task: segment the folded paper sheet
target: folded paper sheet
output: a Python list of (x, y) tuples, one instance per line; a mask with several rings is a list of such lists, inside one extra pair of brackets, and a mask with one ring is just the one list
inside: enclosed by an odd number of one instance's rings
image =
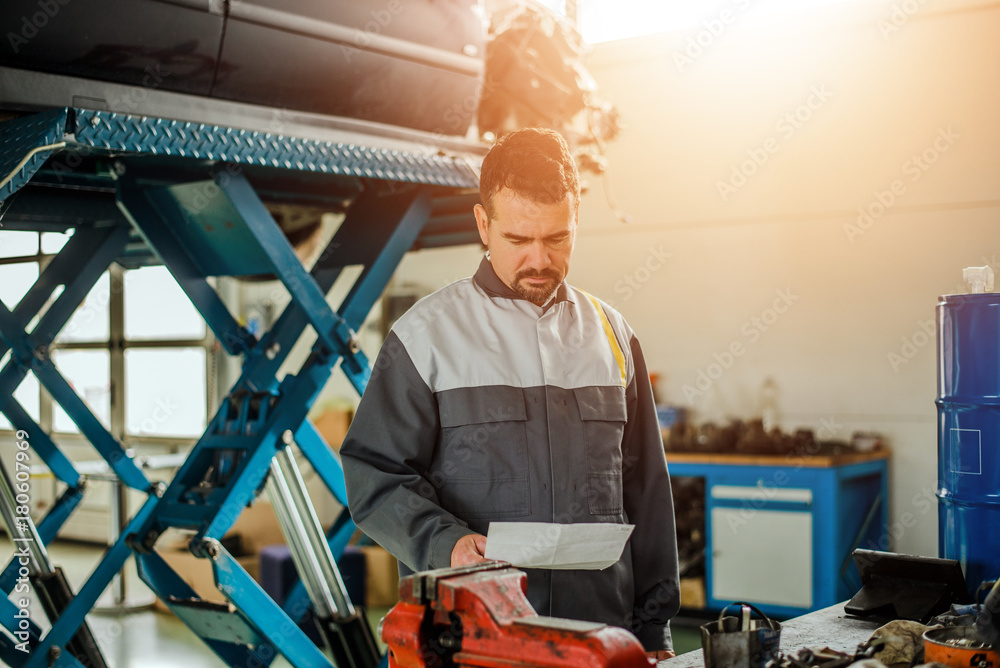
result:
[(568, 569), (584, 569), (601, 570), (617, 562), (633, 529), (634, 525), (607, 523), (560, 524), (529, 522), (493, 522), (489, 525), (485, 555), (487, 559), (506, 561), (515, 566), (529, 568)]

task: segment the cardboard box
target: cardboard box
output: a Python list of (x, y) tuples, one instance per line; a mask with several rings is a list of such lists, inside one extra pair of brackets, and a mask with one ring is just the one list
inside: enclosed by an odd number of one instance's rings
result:
[(238, 536), (240, 543), (240, 555), (258, 554), (262, 548), (271, 545), (286, 543), (285, 539), (270, 502), (263, 495), (250, 506), (244, 509), (226, 535), (227, 538)]
[[(203, 559), (197, 558), (186, 549), (168, 549), (158, 550), (161, 557), (195, 592), (198, 596), (207, 601), (217, 603), (229, 603), (224, 595), (217, 589), (210, 559)], [(258, 558), (255, 554), (236, 558), (238, 562), (254, 580), (258, 581)], [(160, 611), (167, 613), (171, 612), (164, 602), (157, 598), (155, 608)]]
[(680, 583), (680, 587), (681, 607), (691, 609), (704, 609), (706, 605), (706, 598), (704, 580), (703, 578), (681, 578)]
[(366, 605), (368, 609), (393, 606), (398, 602), (399, 590), (399, 577), (397, 560), (381, 546), (362, 546), (361, 550), (365, 553), (366, 563)]
[[(232, 527), (225, 535), (224, 541), (235, 540), (239, 548), (233, 555), (240, 564), (256, 582), (259, 577), (259, 550), (267, 545), (284, 544), (285, 540), (270, 503), (262, 498), (243, 510)], [(227, 600), (216, 588), (210, 560), (197, 558), (187, 550), (187, 544), (191, 537), (191, 533), (168, 528), (156, 543), (159, 554), (195, 592), (206, 601), (226, 604)], [(157, 600), (156, 608), (164, 613), (170, 611), (162, 601)]]
[(326, 409), (313, 420), (313, 424), (332, 449), (339, 451), (347, 432), (353, 417), (353, 411), (344, 409)]

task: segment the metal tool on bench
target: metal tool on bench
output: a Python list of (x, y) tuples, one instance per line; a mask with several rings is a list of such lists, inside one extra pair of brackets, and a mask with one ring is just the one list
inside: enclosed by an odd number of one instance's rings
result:
[(994, 651), (1000, 652), (1000, 579), (996, 579), (980, 609), (975, 625), (978, 633), (985, 642), (989, 643)]
[[(286, 539), (294, 564), (312, 603), (318, 627), (339, 668), (374, 668), (382, 657), (363, 610), (353, 607), (317, 516), (308, 498), (304, 482), (294, 458), (287, 446), (279, 450), (271, 464), (267, 487), (279, 524)], [(292, 441), (288, 433), (286, 443)]]
[[(73, 593), (64, 572), (59, 568), (53, 566), (30, 515), (17, 513), (17, 498), (13, 484), (4, 465), (0, 460), (0, 512), (9, 535), (15, 546), (15, 554), (21, 564), (27, 568), (28, 578), (48, 619), (53, 622), (59, 617), (73, 599)], [(107, 664), (85, 620), (65, 648), (87, 668), (107, 668)]]
[(647, 657), (640, 642), (625, 629), (598, 623), (538, 616), (525, 596), (527, 577), (525, 573), (501, 562), (492, 561), (469, 566), (421, 572), (406, 578), (400, 583), (400, 601), (388, 614), (380, 625), (382, 638), (389, 648), (389, 668), (423, 668), (448, 667), (507, 668), (514, 666), (542, 667), (613, 666), (620, 668), (650, 668), (655, 662)]
[[(722, 609), (717, 620), (701, 626), (701, 636), (706, 668), (762, 668), (778, 657), (779, 651), (781, 628), (780, 623), (769, 618), (754, 606), (748, 603), (738, 602)], [(726, 610), (734, 606), (740, 606), (740, 617), (725, 616)], [(751, 611), (756, 612), (760, 619), (751, 619)]]

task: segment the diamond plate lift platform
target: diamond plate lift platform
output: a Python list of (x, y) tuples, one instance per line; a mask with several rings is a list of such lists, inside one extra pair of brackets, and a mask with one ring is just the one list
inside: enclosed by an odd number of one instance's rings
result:
[[(347, 507), (341, 465), (306, 416), (337, 363), (356, 390), (362, 393), (371, 369), (355, 335), (405, 253), (415, 246), (475, 241), (474, 227), (456, 228), (477, 198), (476, 150), (441, 152), (429, 134), (425, 145), (373, 137), (371, 143), (344, 143), (78, 108), (55, 108), (0, 123), (0, 210), (5, 230), (76, 231), (13, 311), (0, 304), (0, 355), (10, 354), (0, 371), (0, 408), (16, 428), (30, 434), (30, 447), (68, 489), (38, 526), (39, 541), (49, 544), (85, 494), (85, 479), (12, 395), (29, 370), (65, 410), (122, 484), (148, 495), (119, 537), (46, 633), (6, 596), (0, 598), (0, 623), (18, 642), (0, 633), (0, 660), (12, 666), (84, 666), (66, 647), (103, 591), (133, 554), (141, 579), (230, 666), (269, 665), (279, 653), (296, 666), (335, 665), (295, 624), (316, 599), (300, 584), (281, 607), (269, 598), (219, 542), (244, 508), (259, 495), (271, 471), (288, 470), (288, 446), (294, 442), (338, 501)], [(120, 442), (102, 425), (51, 362), (48, 349), (103, 272), (114, 262), (130, 267), (159, 262), (168, 268), (228, 354), (243, 356), (242, 373), (168, 487), (152, 485)], [(212, 286), (210, 277), (274, 275), (292, 298), (271, 329), (258, 338), (237, 322)], [(346, 209), (345, 219), (315, 265), (307, 272), (266, 207), (264, 200)], [(191, 553), (211, 562), (217, 585), (230, 605), (202, 601), (155, 551), (157, 539), (168, 527), (192, 530)], [(301, 369), (278, 380), (278, 371), (297, 340), (309, 327), (318, 337)], [(363, 267), (338, 308), (328, 305), (326, 295), (347, 265)], [(334, 557), (341, 554), (354, 527), (346, 509), (325, 538)], [(18, 580), (16, 558), (0, 573), (0, 586), (8, 596)], [(340, 666), (355, 663), (332, 650)]]

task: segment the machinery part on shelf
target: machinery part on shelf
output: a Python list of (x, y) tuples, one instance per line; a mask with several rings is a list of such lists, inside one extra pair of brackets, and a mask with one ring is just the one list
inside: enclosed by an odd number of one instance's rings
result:
[[(339, 668), (374, 668), (382, 658), (363, 610), (353, 607), (321, 526), (307, 494), (306, 487), (294, 458), (286, 445), (277, 452), (272, 461), (267, 489), (282, 531), (286, 538), (293, 561), (313, 605), (317, 625)], [(291, 442), (291, 433), (286, 433), (287, 440)]]
[[(4, 464), (0, 460), (0, 511), (9, 536), (16, 546), (15, 555), (20, 563), (25, 566), (30, 580), (48, 619), (53, 622), (60, 617), (75, 596), (64, 573), (59, 567), (53, 567), (41, 538), (29, 514), (18, 513), (17, 495), (12, 481)], [(85, 620), (67, 644), (66, 649), (85, 666), (93, 668), (107, 668), (107, 664)]]
[(655, 662), (647, 657), (640, 642), (625, 629), (598, 623), (538, 616), (525, 596), (527, 577), (525, 573), (501, 562), (485, 562), (468, 566), (422, 572), (403, 579), (400, 586), (400, 601), (386, 616), (380, 626), (380, 633), (389, 650), (389, 668), (407, 668), (466, 667), (497, 668), (513, 666), (540, 667), (614, 666), (618, 668), (651, 668)]
[(975, 625), (978, 632), (982, 639), (990, 644), (994, 651), (1000, 652), (1000, 578), (992, 586), (978, 613)]

